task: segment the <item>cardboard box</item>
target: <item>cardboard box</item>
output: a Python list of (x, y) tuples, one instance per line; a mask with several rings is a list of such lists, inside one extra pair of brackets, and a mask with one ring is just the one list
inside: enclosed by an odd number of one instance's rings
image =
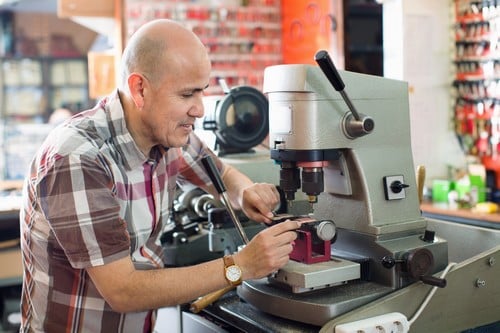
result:
[(22, 268), (22, 264), (21, 251), (19, 247), (7, 248), (0, 248), (0, 285), (5, 285), (11, 282), (18, 282), (22, 281), (23, 272)]
[(115, 84), (116, 80), (115, 75), (115, 67), (116, 57), (113, 53), (99, 52), (88, 52), (88, 60), (89, 94), (91, 98), (98, 99), (111, 93), (115, 88)]

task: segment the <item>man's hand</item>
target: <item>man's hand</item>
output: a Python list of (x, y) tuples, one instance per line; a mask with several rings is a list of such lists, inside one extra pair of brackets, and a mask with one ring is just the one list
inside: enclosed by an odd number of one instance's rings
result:
[(280, 195), (275, 185), (264, 183), (256, 183), (243, 190), (241, 207), (246, 216), (252, 220), (259, 222), (272, 223), (273, 212), (280, 202)]
[[(280, 202), (280, 195), (275, 185), (264, 183), (255, 183), (247, 176), (230, 165), (226, 165), (225, 170), (222, 177), (228, 191), (229, 197), (234, 208), (240, 209), (244, 212), (246, 216), (252, 220), (259, 222), (272, 223), (273, 211)], [(215, 193), (213, 188), (211, 193)]]
[(297, 237), (295, 230), (301, 226), (299, 222), (291, 220), (274, 225), (263, 230), (253, 237), (249, 243), (240, 251), (234, 254), (234, 261), (241, 267), (243, 274), (243, 279), (255, 279), (262, 278), (276, 271), (285, 265), (289, 260), (289, 255), (293, 249), (294, 241)]

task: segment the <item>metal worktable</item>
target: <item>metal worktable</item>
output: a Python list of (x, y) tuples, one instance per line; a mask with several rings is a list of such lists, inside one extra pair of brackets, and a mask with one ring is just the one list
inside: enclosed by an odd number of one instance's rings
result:
[(270, 315), (260, 311), (253, 306), (242, 301), (234, 290), (221, 297), (220, 300), (204, 309), (200, 314), (202, 316), (213, 322), (215, 320), (220, 327), (228, 332), (268, 333), (273, 332), (302, 333), (314, 333), (319, 332), (320, 327), (285, 319)]

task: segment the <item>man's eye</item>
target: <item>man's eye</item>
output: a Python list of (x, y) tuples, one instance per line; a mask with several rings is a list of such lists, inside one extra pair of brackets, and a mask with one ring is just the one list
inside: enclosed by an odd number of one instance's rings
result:
[(185, 98), (190, 98), (196, 95), (201, 94), (199, 95), (204, 95), (204, 89), (196, 89), (191, 91), (187, 91), (183, 93), (182, 92), (182, 97)]

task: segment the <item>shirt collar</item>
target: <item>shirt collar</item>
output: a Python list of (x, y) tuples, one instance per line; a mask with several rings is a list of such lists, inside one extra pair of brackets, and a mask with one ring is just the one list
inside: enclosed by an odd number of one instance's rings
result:
[(107, 116), (107, 120), (111, 134), (111, 138), (124, 163), (127, 168), (132, 169), (136, 168), (147, 162), (149, 156), (145, 156), (136, 144), (127, 127), (123, 107), (119, 98), (118, 89), (104, 101), (103, 109), (104, 108)]

